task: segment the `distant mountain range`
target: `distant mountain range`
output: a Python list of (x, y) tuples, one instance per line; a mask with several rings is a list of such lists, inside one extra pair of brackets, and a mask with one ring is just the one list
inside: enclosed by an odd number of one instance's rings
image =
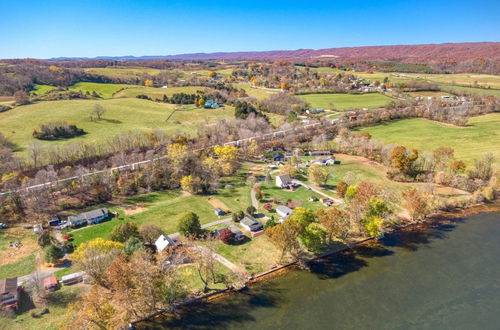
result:
[[(347, 60), (351, 59), (356, 60), (408, 61), (425, 60), (463, 60), (479, 58), (486, 58), (500, 60), (500, 42), (471, 42), (469, 43), (454, 43), (407, 45), (372, 46), (331, 48), (314, 50), (310, 49), (263, 51), (233, 52), (199, 53), (182, 54), (172, 55), (144, 56), (100, 56), (91, 59), (112, 60), (150, 60), (154, 59), (189, 60), (273, 60), (287, 59), (302, 60), (338, 59)], [(76, 58), (60, 57), (49, 59), (59, 61), (86, 60), (91, 58)]]

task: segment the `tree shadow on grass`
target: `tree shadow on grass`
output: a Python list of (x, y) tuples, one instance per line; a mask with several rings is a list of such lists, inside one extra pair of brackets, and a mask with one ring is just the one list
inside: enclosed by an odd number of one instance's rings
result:
[(102, 118), (99, 120), (105, 121), (109, 123), (116, 124), (122, 124), (123, 122), (119, 120), (115, 119), (112, 119)]
[(49, 306), (65, 307), (69, 304), (79, 299), (79, 297), (78, 293), (73, 290), (71, 291), (65, 290), (67, 291), (57, 291), (50, 293), (47, 299)]

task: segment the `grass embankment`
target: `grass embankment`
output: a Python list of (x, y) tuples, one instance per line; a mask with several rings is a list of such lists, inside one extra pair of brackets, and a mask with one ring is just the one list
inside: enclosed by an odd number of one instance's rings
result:
[(334, 109), (341, 110), (357, 109), (366, 108), (377, 108), (383, 106), (392, 99), (382, 94), (374, 93), (367, 94), (308, 94), (299, 96), (307, 102), (314, 108)]
[(55, 86), (47, 85), (35, 85), (33, 91), (32, 89), (31, 93), (35, 93), (39, 96), (41, 96), (52, 90), (56, 89), (56, 87)]
[[(165, 130), (169, 133), (181, 132), (191, 134), (200, 127), (216, 121), (220, 119), (234, 116), (234, 108), (228, 106), (221, 109), (211, 110), (194, 108), (194, 106), (184, 107), (172, 115), (166, 123), (166, 120), (178, 106), (170, 104), (152, 102), (133, 98), (134, 99), (78, 100), (48, 101), (19, 107), (0, 114), (0, 131), (11, 141), (24, 150), (30, 142), (39, 141), (32, 137), (32, 129), (37, 126), (51, 121), (67, 121), (85, 130), (87, 134), (67, 140), (53, 141), (42, 141), (43, 144), (63, 143), (80, 140), (95, 143), (103, 143), (118, 133), (133, 130), (147, 130), (158, 129)], [(89, 117), (96, 104), (102, 105), (106, 111), (101, 121), (90, 121)]]
[(500, 114), (495, 113), (471, 118), (467, 127), (458, 127), (427, 120), (421, 119), (410, 119), (391, 122), (360, 129), (370, 133), (375, 140), (379, 140), (391, 144), (403, 145), (409, 148), (416, 148), (421, 151), (428, 150), (433, 150), (441, 146), (448, 146), (454, 148), (456, 158), (466, 161), (468, 164), (472, 164), (472, 159), (481, 157), (488, 152), (492, 152), (498, 161), (500, 154)]

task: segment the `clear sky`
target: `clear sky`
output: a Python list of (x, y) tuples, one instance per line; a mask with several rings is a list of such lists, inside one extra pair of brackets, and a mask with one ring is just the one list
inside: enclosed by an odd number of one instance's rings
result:
[(162, 55), (199, 52), (271, 50), (352, 46), (479, 41), (500, 41), (500, 0), (486, 1), (438, 1), (404, 1), (382, 0), (332, 1), (314, 0), (305, 1), (257, 0), (207, 1), (139, 0), (92, 0), (62, 1), (0, 0), (0, 58), (12, 58), (23, 57), (46, 58), (64, 56), (79, 57), (140, 55)]

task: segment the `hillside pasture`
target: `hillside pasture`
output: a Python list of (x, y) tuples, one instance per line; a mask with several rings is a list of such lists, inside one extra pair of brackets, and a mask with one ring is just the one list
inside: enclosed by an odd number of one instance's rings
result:
[(35, 93), (39, 96), (41, 96), (52, 90), (56, 89), (56, 87), (55, 86), (47, 85), (43, 85), (37, 84), (36, 86), (35, 84), (33, 91), (32, 89), (31, 93)]
[(105, 98), (109, 98), (113, 97), (113, 94), (122, 89), (126, 88), (135, 87), (135, 85), (121, 84), (109, 84), (85, 82), (81, 82), (73, 85), (69, 87), (69, 90), (76, 91), (81, 91), (84, 93), (88, 92), (93, 94), (94, 90), (100, 97)]
[(272, 94), (276, 93), (278, 92), (274, 90), (270, 90), (262, 88), (254, 88), (249, 85), (251, 84), (245, 83), (233, 83), (234, 87), (245, 90), (248, 96), (253, 97), (257, 99), (262, 100), (269, 98)]
[(83, 71), (94, 74), (108, 77), (113, 78), (124, 79), (137, 78), (141, 79), (143, 75), (156, 75), (163, 71), (159, 69), (146, 67), (140, 67), (108, 66), (109, 67), (97, 68), (87, 68)]
[(310, 104), (310, 107), (317, 108), (344, 110), (367, 108), (375, 108), (384, 107), (391, 98), (381, 94), (376, 93), (362, 94), (328, 94), (310, 94), (300, 95), (298, 96)]
[(202, 86), (171, 87), (165, 88), (159, 88), (140, 86), (133, 86), (135, 87), (125, 89), (119, 92), (114, 95), (115, 98), (134, 98), (140, 95), (146, 95), (153, 99), (161, 99), (164, 95), (171, 96), (174, 94), (179, 93), (194, 94), (198, 91), (202, 91), (206, 88)]
[[(39, 141), (43, 144), (62, 143), (79, 140), (95, 143), (104, 143), (117, 134), (133, 130), (145, 130), (160, 129), (172, 134), (177, 133), (193, 134), (201, 126), (213, 123), (220, 119), (234, 116), (234, 108), (227, 106), (221, 109), (211, 110), (194, 108), (194, 106), (180, 107), (175, 105), (155, 102), (133, 98), (134, 99), (78, 100), (69, 100), (42, 102), (18, 107), (10, 111), (0, 113), (0, 131), (11, 141), (19, 146), (24, 151), (30, 142), (37, 141), (32, 135), (32, 128), (51, 121), (66, 121), (85, 130), (87, 134), (67, 140), (49, 141)], [(106, 111), (102, 119), (98, 121), (91, 121), (89, 117), (96, 103), (103, 106)], [(170, 116), (168, 122), (165, 120)]]
[(471, 118), (466, 127), (458, 127), (427, 120), (423, 119), (409, 119), (390, 122), (370, 127), (359, 129), (362, 131), (366, 131), (371, 134), (373, 139), (382, 141), (391, 144), (403, 145), (409, 148), (416, 148), (421, 151), (428, 150), (433, 150), (442, 146), (448, 146), (454, 148), (456, 158), (466, 161), (470, 165), (473, 159), (482, 157), (486, 152), (491, 152), (495, 155), (497, 162), (500, 157), (500, 113), (494, 113)]

